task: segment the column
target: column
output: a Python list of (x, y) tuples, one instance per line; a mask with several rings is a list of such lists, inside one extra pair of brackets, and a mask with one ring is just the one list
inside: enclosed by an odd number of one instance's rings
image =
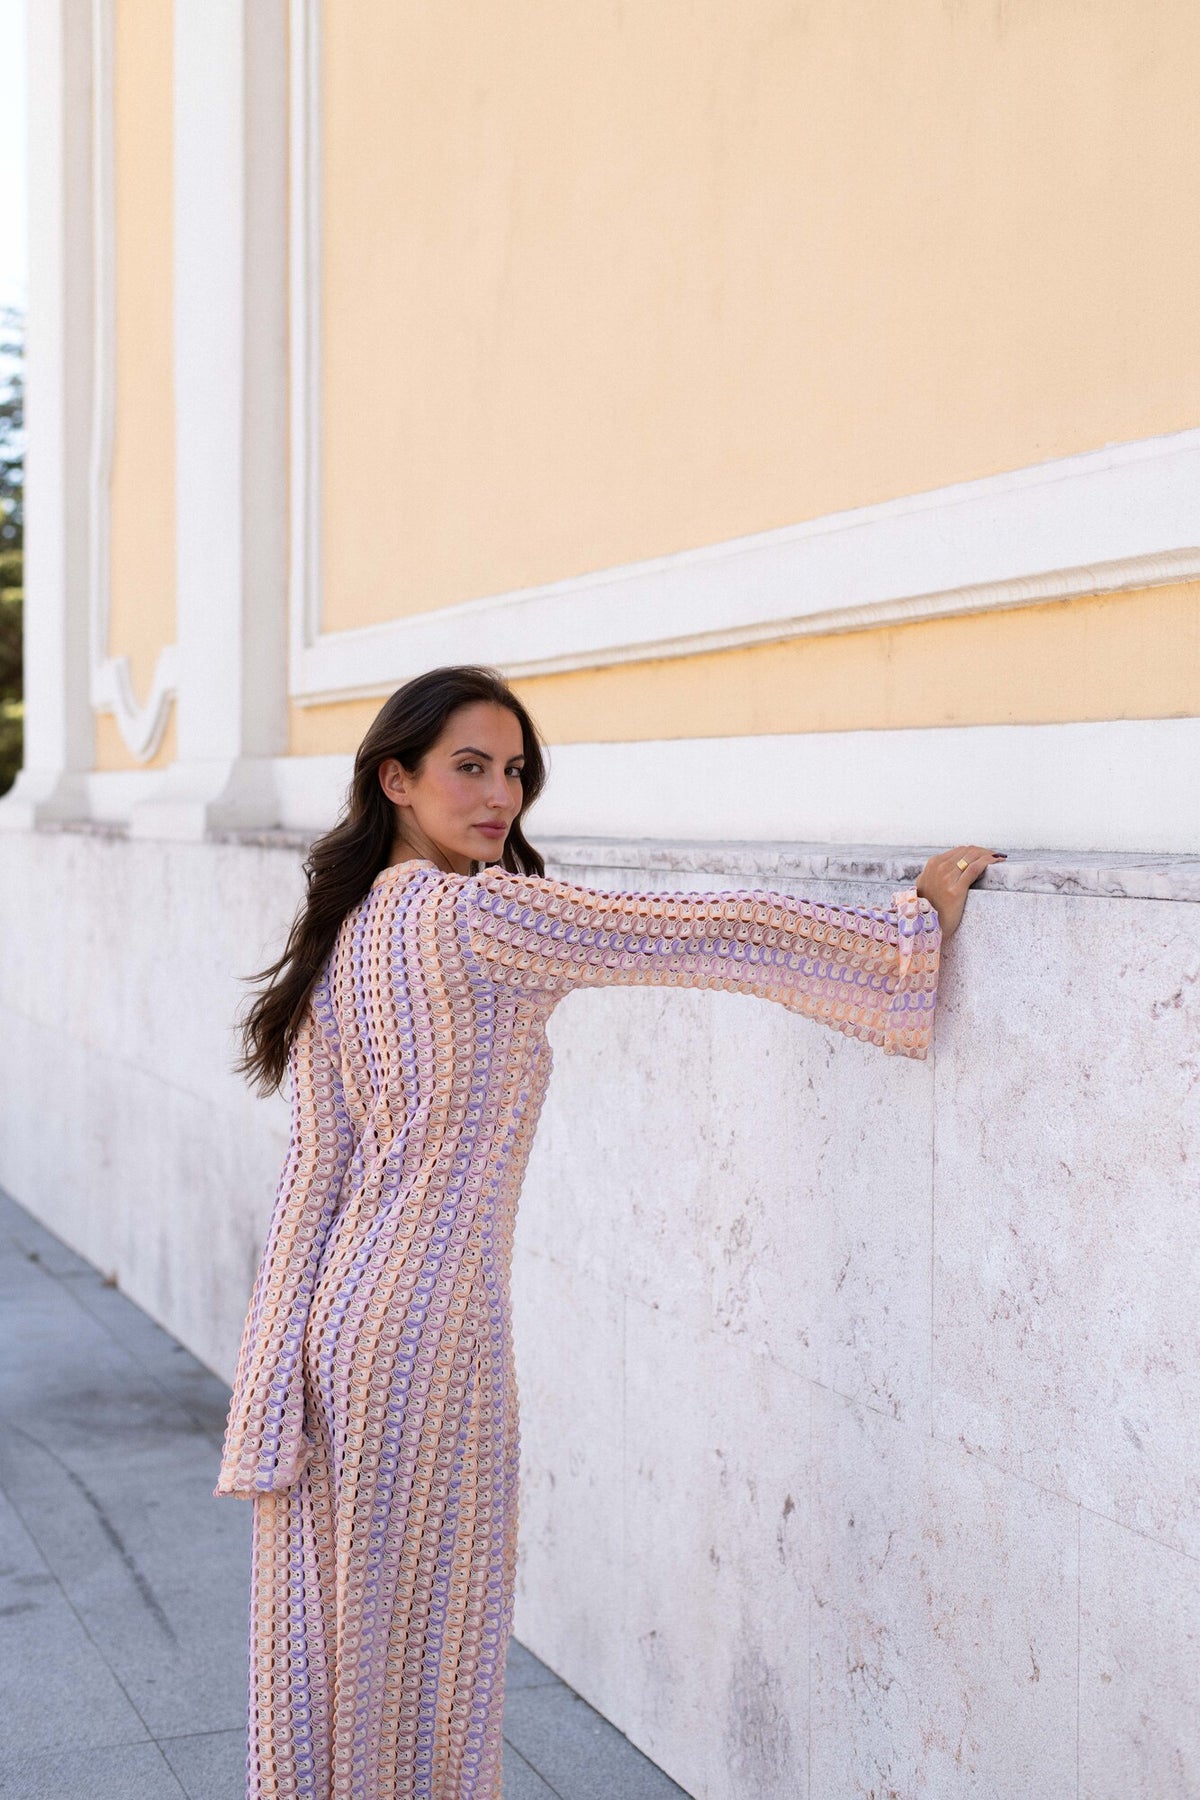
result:
[(177, 0), (175, 12), (175, 356), (177, 451), (178, 758), (152, 797), (135, 806), (130, 831), (139, 836), (199, 838), (214, 830), (273, 825), (278, 815), (271, 759), (286, 752), (287, 396), (286, 325), (287, 123), (286, 10), (279, 0)]
[(23, 770), (0, 804), (0, 829), (29, 830), (41, 822), (86, 815), (86, 774), (93, 762), (93, 726), (89, 693), (88, 492), (93, 353), (91, 163), (91, 8), (88, 0), (43, 0), (27, 9), (29, 121), (29, 320), (26, 353), (27, 409), (26, 458), (25, 750)]

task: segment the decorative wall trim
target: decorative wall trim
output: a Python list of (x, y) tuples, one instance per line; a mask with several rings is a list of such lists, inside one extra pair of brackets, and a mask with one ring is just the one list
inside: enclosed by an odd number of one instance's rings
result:
[[(550, 782), (529, 818), (532, 841), (581, 838), (741, 844), (754, 853), (781, 843), (838, 846), (874, 844), (934, 845), (973, 841), (1003, 849), (1145, 856), (1200, 856), (1194, 770), (1200, 766), (1200, 717), (1097, 722), (897, 729), (552, 746)], [(353, 756), (347, 755), (272, 758), (261, 765), (262, 797), (258, 816), (228, 824), (319, 832), (335, 821), (350, 782)], [(90, 817), (119, 822), (157, 795), (171, 771), (93, 772), (86, 779)]]
[(176, 647), (166, 645), (156, 660), (148, 699), (140, 705), (135, 696), (129, 657), (108, 654), (111, 602), (111, 484), (116, 402), (115, 307), (115, 266), (116, 248), (114, 135), (113, 0), (93, 0), (92, 25), (93, 65), (92, 96), (93, 137), (94, 353), (94, 391), (89, 486), (89, 601), (91, 649), (91, 705), (98, 711), (112, 712), (131, 755), (142, 761), (152, 757), (160, 745), (177, 688)]
[(141, 761), (149, 760), (159, 748), (178, 689), (176, 645), (168, 645), (161, 650), (155, 662), (149, 695), (144, 703), (139, 703), (133, 689), (131, 665), (128, 656), (94, 658), (91, 691), (92, 704), (97, 711), (109, 711), (116, 717), (124, 741), (133, 756)]
[[(478, 661), (496, 664), (514, 678), (692, 655), (802, 637), (854, 631), (1200, 579), (1200, 548), (1170, 549), (931, 590), (872, 597), (884, 585), (921, 581), (921, 570), (946, 558), (948, 532), (962, 532), (963, 566), (987, 564), (966, 512), (941, 514), (931, 508), (913, 521), (839, 515), (857, 522), (800, 538), (789, 532), (776, 542), (749, 539), (397, 620), (384, 626), (293, 639), (292, 696), (302, 705), (383, 694), (415, 673), (443, 662)], [(1017, 553), (1027, 507), (1012, 505), (1005, 528)], [(994, 512), (996, 500), (980, 496), (979, 512)], [(928, 541), (907, 551), (903, 540), (921, 535)], [(821, 604), (830, 595), (842, 596), (842, 604)], [(1191, 478), (1200, 484), (1199, 455)]]
[(1195, 769), (1200, 766), (1200, 717), (1096, 722), (939, 727), (553, 746), (548, 787), (531, 814), (530, 835), (717, 839), (930, 845), (975, 842), (1003, 850), (1036, 849), (1200, 855), (1200, 821), (1195, 798)]
[(320, 0), (291, 0), (289, 31), (289, 389), (290, 393), (289, 520), (289, 687), (294, 696), (305, 693), (308, 648), (320, 645), (321, 490), (320, 275), (321, 209), (320, 53)]
[(1200, 430), (1113, 446), (761, 533), (353, 630), (321, 630), (320, 333), (320, 12), (318, 0), (291, 0), (291, 474), (290, 685), (293, 698), (303, 705), (385, 693), (412, 674), (444, 661), (493, 662), (511, 676), (533, 676), (1018, 606), (1200, 578)]

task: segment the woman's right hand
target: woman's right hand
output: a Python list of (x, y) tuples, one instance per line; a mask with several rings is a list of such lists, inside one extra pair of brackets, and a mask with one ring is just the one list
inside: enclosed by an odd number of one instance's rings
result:
[[(956, 846), (928, 859), (916, 882), (916, 894), (929, 900), (937, 911), (943, 943), (958, 929), (970, 887), (993, 862), (1005, 859), (1005, 855), (976, 845)], [(960, 860), (966, 863), (964, 868), (959, 867)]]

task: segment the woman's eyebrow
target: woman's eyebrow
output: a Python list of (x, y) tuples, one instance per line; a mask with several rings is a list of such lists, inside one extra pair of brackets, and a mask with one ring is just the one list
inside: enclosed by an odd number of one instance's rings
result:
[[(469, 753), (487, 761), (495, 760), (490, 754), (472, 746), (465, 746), (451, 754), (455, 755)], [(509, 762), (525, 759), (522, 751), (507, 759)]]

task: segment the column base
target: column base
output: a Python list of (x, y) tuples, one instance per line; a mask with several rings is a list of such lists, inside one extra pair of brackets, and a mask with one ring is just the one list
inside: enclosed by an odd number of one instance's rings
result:
[(30, 831), (42, 824), (80, 819), (90, 816), (85, 776), (77, 771), (26, 769), (20, 771), (12, 788), (0, 800), (0, 831)]
[(225, 758), (172, 764), (154, 795), (132, 807), (129, 823), (130, 837), (200, 841), (213, 832), (254, 828), (272, 829), (280, 824), (280, 804), (272, 761), (266, 758)]

